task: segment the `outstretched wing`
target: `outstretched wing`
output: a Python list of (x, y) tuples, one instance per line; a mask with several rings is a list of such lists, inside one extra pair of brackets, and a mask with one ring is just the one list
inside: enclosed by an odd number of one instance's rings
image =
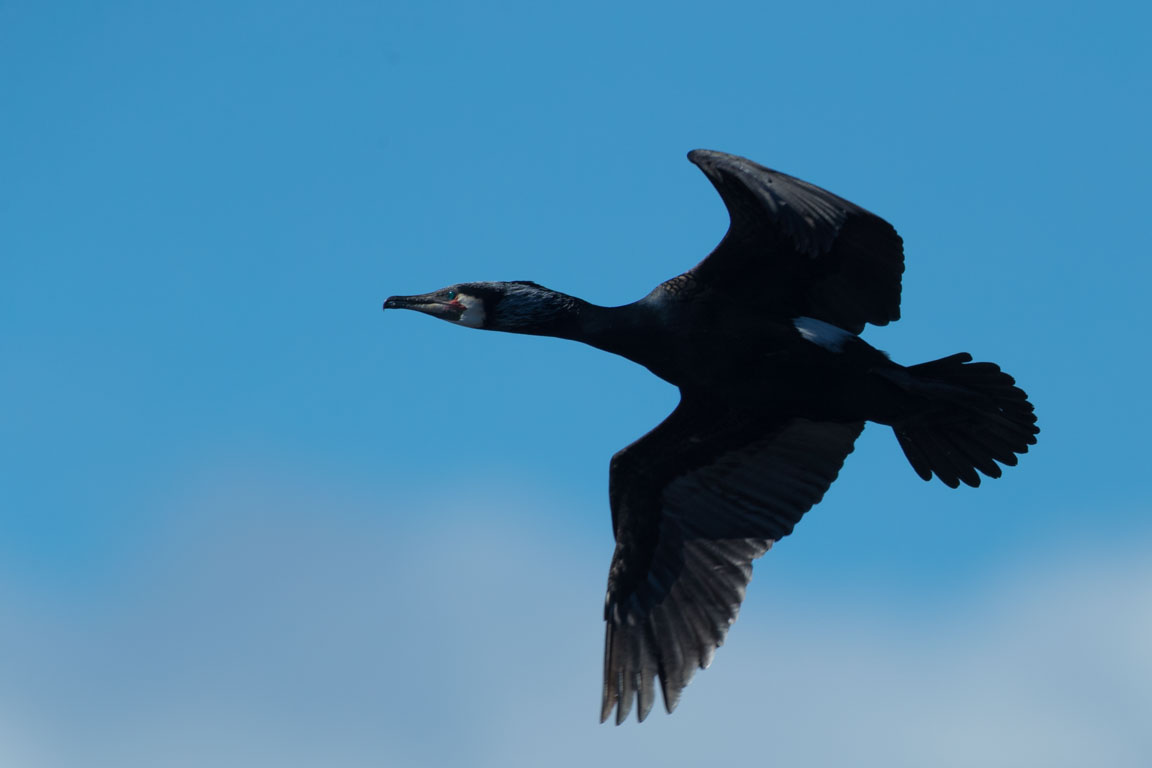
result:
[(646, 717), (653, 703), (655, 678), (659, 677), (666, 707), (670, 713), (696, 669), (706, 667), (735, 619), (752, 573), (752, 561), (766, 552), (773, 542), (789, 534), (802, 515), (824, 496), (861, 431), (864, 423), (816, 422), (798, 418), (758, 419), (720, 407), (701, 406), (686, 397), (664, 423), (613, 457), (610, 472), (610, 497), (617, 544), (610, 570), (605, 608), (606, 632), (602, 722), (616, 709), (617, 725), (627, 717), (635, 698), (640, 721)]
[(903, 268), (903, 242), (890, 223), (820, 187), (762, 166), (744, 158), (708, 150), (694, 150), (687, 157), (703, 171), (721, 195), (732, 219), (728, 233), (715, 250), (689, 273), (705, 288), (713, 288), (732, 296), (749, 298), (787, 317), (810, 316), (859, 334), (867, 322), (881, 326), (898, 319)]

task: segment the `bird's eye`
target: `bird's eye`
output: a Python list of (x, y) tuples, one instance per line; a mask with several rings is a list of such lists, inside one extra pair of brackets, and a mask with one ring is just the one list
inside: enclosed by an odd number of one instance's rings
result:
[(457, 296), (457, 292), (450, 290), (442, 291), (441, 295), (444, 299), (451, 300), (455, 299)]

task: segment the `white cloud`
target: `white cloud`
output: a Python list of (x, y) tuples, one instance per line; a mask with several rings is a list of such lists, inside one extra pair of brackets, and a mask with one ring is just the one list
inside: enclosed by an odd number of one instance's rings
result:
[(657, 710), (643, 725), (597, 725), (601, 630), (599, 618), (608, 542), (564, 535), (541, 514), (516, 514), (528, 504), (491, 489), (465, 509), (421, 509), (411, 501), (402, 516), (375, 509), (373, 503), (305, 490), (280, 498), (253, 487), (210, 492), (182, 502), (183, 525), (109, 581), (77, 595), (0, 593), (0, 623), (12, 631), (0, 664), (0, 762), (15, 768), (116, 765), (122, 768), (181, 766), (577, 766), (626, 763), (694, 766), (729, 761), (758, 764), (853, 766), (1148, 766), (1152, 756), (1152, 560), (1149, 550), (1100, 541), (1088, 552), (1052, 550), (1028, 557), (967, 591), (932, 605), (861, 584), (845, 584), (839, 592), (772, 588), (773, 567), (759, 568), (749, 604), (711, 669), (698, 675), (672, 718)]

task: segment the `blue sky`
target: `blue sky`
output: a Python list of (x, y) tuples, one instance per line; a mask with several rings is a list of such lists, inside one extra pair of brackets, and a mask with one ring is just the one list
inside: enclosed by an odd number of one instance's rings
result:
[[(86, 4), (0, 2), (0, 627), (0, 764), (17, 766), (574, 765), (627, 759), (687, 766), (718, 758), (816, 765), (1147, 765), (1152, 758), (1152, 480), (1147, 469), (1147, 312), (1152, 55), (1149, 10), (1137, 4), (991, 3), (657, 4), (285, 3), (201, 2)], [(655, 425), (675, 405), (675, 391), (631, 363), (570, 342), (460, 330), (412, 313), (380, 314), (381, 299), (467, 280), (530, 279), (604, 305), (630, 301), (699, 260), (723, 235), (727, 215), (705, 178), (683, 158), (695, 146), (735, 152), (822, 185), (892, 220), (906, 241), (903, 321), (865, 336), (907, 364), (963, 350), (1004, 365), (1033, 396), (1043, 429), (1037, 449), (1000, 480), (956, 491), (917, 480), (888, 430), (870, 426), (825, 501), (758, 565), (744, 611), (712, 668), (696, 677), (676, 714), (618, 728), (598, 725), (602, 593), (612, 546), (606, 494), (609, 455)]]

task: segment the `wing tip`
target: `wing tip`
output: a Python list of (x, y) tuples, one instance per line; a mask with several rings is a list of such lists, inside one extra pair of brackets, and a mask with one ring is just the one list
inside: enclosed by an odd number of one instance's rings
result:
[(691, 150), (687, 154), (687, 159), (698, 167), (707, 174), (710, 175), (718, 161), (733, 157), (733, 156), (719, 151), (700, 148)]

